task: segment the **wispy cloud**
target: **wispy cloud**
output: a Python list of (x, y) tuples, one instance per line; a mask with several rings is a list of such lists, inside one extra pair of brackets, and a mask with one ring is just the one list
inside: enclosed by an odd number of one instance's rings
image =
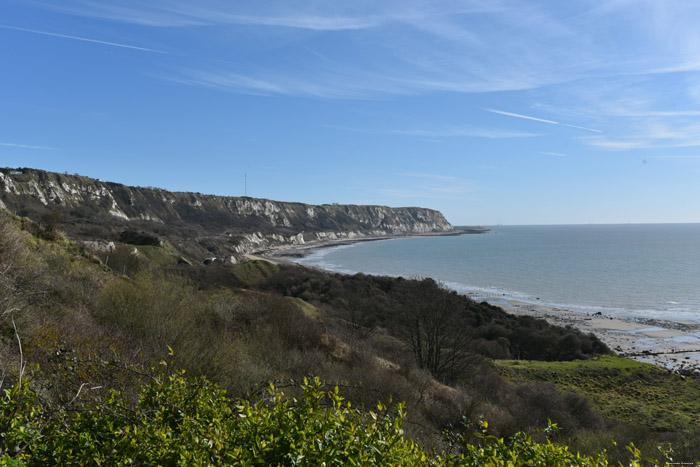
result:
[[(240, 2), (163, 0), (106, 2), (91, 0), (66, 0), (59, 3), (40, 1), (43, 7), (70, 14), (155, 27), (181, 27), (202, 26), (203, 35), (213, 33), (216, 26), (229, 25), (247, 26), (236, 31), (253, 32), (257, 40), (268, 33), (277, 39), (288, 33), (294, 42), (301, 40), (296, 30), (324, 33), (330, 38), (321, 45), (345, 65), (334, 67), (322, 59), (296, 61), (295, 66), (284, 69), (260, 55), (258, 71), (253, 73), (214, 60), (211, 67), (199, 66), (173, 73), (173, 80), (196, 86), (204, 86), (239, 93), (269, 93), (272, 87), (280, 94), (329, 98), (358, 98), (438, 92), (474, 93), (530, 89), (569, 80), (575, 77), (561, 62), (566, 59), (572, 64), (583, 63), (581, 51), (574, 61), (569, 52), (553, 50), (540, 39), (523, 44), (522, 38), (547, 36), (547, 40), (566, 37), (578, 42), (561, 21), (549, 15), (545, 9), (535, 8), (520, 0), (500, 0), (460, 2), (445, 0), (388, 0), (384, 2), (295, 0), (256, 2)], [(505, 38), (498, 32), (507, 27), (520, 29), (519, 39)], [(473, 25), (488, 19), (486, 27)]]
[(541, 134), (535, 133), (511, 131), (504, 130), (490, 129), (471, 127), (453, 127), (440, 130), (393, 130), (388, 133), (400, 135), (408, 135), (424, 137), (474, 137), (492, 139), (502, 139), (527, 138), (541, 136)]
[(555, 156), (560, 157), (566, 157), (567, 155), (562, 153), (544, 152), (540, 152), (540, 154), (547, 155)]
[(18, 31), (41, 35), (86, 42), (104, 45), (154, 53), (167, 54), (168, 52), (159, 50), (125, 44), (118, 43), (99, 40), (69, 35), (36, 30), (6, 25), (0, 25), (1, 29), (13, 30)]
[[(272, 0), (261, 2), (243, 2), (167, 0), (105, 2), (97, 0), (34, 0), (33, 4), (64, 13), (145, 26), (179, 28), (200, 27), (201, 36), (227, 41), (234, 35), (253, 65), (239, 68), (213, 57), (207, 66), (204, 60), (175, 71), (168, 78), (188, 85), (214, 88), (228, 92), (342, 99), (358, 99), (443, 92), (474, 93), (536, 89), (594, 77), (628, 77), (651, 73), (676, 73), (700, 69), (700, 36), (694, 23), (698, 10), (689, 2), (605, 2), (605, 8), (588, 8), (587, 2), (546, 6), (523, 0), (431, 0), (342, 1), (338, 0)], [(294, 66), (283, 66), (275, 53), (255, 53), (255, 45), (268, 37), (281, 44)], [(314, 38), (328, 56), (335, 57), (336, 62), (304, 56), (302, 51)], [(510, 115), (597, 133), (602, 130), (546, 119), (515, 114)], [(65, 37), (156, 52), (162, 51), (71, 36)], [(619, 37), (633, 37), (647, 54), (633, 49), (635, 43)], [(236, 41), (230, 42), (230, 50), (235, 51)]]
[(667, 122), (652, 121), (635, 127), (637, 132), (622, 137), (618, 139), (600, 138), (587, 138), (583, 141), (592, 146), (606, 149), (619, 150), (646, 149), (700, 147), (700, 123), (683, 124), (679, 123), (670, 126)]
[(401, 199), (462, 199), (467, 195), (476, 191), (476, 187), (474, 183), (459, 177), (431, 173), (417, 172), (405, 172), (397, 174), (400, 177), (409, 179), (403, 184), (407, 187), (389, 188), (379, 189), (379, 193), (390, 198)]
[(349, 14), (336, 7), (329, 1), (327, 5), (295, 4), (291, 1), (258, 3), (256, 8), (252, 9), (242, 2), (228, 3), (206, 0), (196, 2), (172, 0), (153, 0), (146, 2), (126, 0), (118, 3), (87, 0), (73, 1), (67, 0), (58, 4), (40, 3), (46, 8), (80, 16), (93, 17), (115, 21), (153, 27), (183, 27), (227, 24), (264, 26), (303, 29), (318, 31), (340, 31), (364, 29), (375, 27), (384, 21), (383, 15), (374, 13), (362, 14)]
[(558, 123), (563, 126), (565, 126), (573, 128), (580, 129), (592, 132), (600, 133), (604, 133), (603, 132), (602, 130), (594, 129), (586, 127), (571, 124), (565, 123), (560, 123), (562, 122)]
[[(284, 71), (278, 71), (274, 74), (262, 73), (258, 76), (251, 73), (247, 74), (236, 72), (216, 70), (205, 71), (192, 69), (181, 69), (173, 75), (159, 75), (164, 79), (186, 85), (208, 88), (234, 93), (257, 95), (276, 95), (319, 98), (328, 99), (365, 99), (386, 94), (388, 90), (388, 84), (378, 81), (368, 85), (367, 78), (359, 79), (361, 73), (356, 74), (358, 81), (347, 80), (347, 75), (339, 72), (324, 73), (328, 76), (321, 80), (308, 79), (304, 77), (287, 75)], [(393, 93), (399, 94), (398, 88)]]
[(700, 155), (657, 155), (655, 156), (647, 156), (648, 159), (700, 159)]
[(700, 116), (700, 111), (696, 110), (673, 110), (669, 111), (655, 110), (634, 110), (618, 109), (610, 113), (614, 116), (635, 118), (646, 117), (693, 117)]
[(48, 150), (57, 150), (57, 148), (42, 146), (22, 144), (2, 142), (0, 142), (0, 146), (24, 149)]
[(370, 129), (356, 128), (344, 126), (326, 125), (326, 127), (339, 130), (371, 134), (413, 136), (418, 137), (436, 142), (442, 142), (434, 138), (465, 137), (474, 137), (492, 139), (503, 139), (528, 138), (542, 136), (541, 134), (535, 133), (513, 131), (472, 127), (449, 126), (439, 129), (408, 129), (404, 130), (392, 129), (378, 129), (374, 128)]
[(434, 92), (477, 93), (531, 89), (538, 87), (537, 83), (505, 78), (483, 79), (473, 79), (463, 76), (458, 72), (447, 72), (441, 76), (425, 76), (425, 72), (417, 69), (406, 70), (406, 64), (396, 63), (394, 69), (377, 71), (367, 68), (363, 65), (353, 69), (346, 66), (333, 68), (312, 63), (306, 68), (299, 68), (295, 71), (280, 70), (270, 71), (262, 71), (256, 75), (227, 67), (222, 67), (205, 70), (193, 68), (181, 69), (171, 76), (161, 76), (166, 79), (193, 86), (214, 88), (224, 91), (246, 94), (284, 95), (333, 99), (372, 99), (386, 96), (417, 95)]
[(375, 27), (382, 23), (381, 17), (331, 17), (316, 15), (310, 15), (298, 14), (287, 16), (253, 16), (237, 15), (233, 14), (229, 15), (222, 15), (214, 11), (200, 10), (201, 13), (194, 16), (208, 21), (217, 22), (226, 22), (232, 24), (269, 26), (312, 30), (315, 31), (340, 31), (364, 29)]
[(486, 108), (484, 110), (494, 113), (513, 117), (531, 120), (558, 125), (559, 125), (559, 122), (539, 118), (525, 115), (519, 114), (498, 110)]
[(619, 150), (646, 149), (658, 147), (649, 141), (618, 140), (607, 140), (602, 139), (598, 140), (588, 140), (587, 144), (594, 147), (603, 148), (601, 149)]
[(414, 186), (407, 188), (384, 188), (377, 191), (382, 195), (390, 198), (399, 199), (414, 199), (418, 200), (425, 199), (464, 199), (464, 197), (474, 190), (468, 189), (458, 186)]
[(560, 125), (580, 129), (589, 131), (593, 132), (602, 133), (602, 130), (599, 130), (571, 124), (530, 116), (499, 110), (487, 108), (483, 109), (485, 110), (494, 113), (518, 118), (536, 121), (556, 125)]

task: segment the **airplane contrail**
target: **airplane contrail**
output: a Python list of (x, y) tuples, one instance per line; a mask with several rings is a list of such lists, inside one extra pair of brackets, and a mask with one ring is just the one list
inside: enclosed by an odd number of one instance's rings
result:
[(13, 30), (43, 35), (87, 42), (99, 44), (130, 49), (155, 53), (167, 54), (168, 52), (159, 50), (111, 42), (69, 35), (55, 33), (5, 25), (0, 25), (0, 28), (4, 29)]
[(494, 109), (486, 108), (484, 110), (494, 113), (519, 118), (542, 122), (556, 125), (560, 125), (574, 128), (581, 129), (593, 132), (602, 133), (603, 131), (595, 129), (574, 125), (555, 121), (543, 119), (535, 117), (514, 113)]

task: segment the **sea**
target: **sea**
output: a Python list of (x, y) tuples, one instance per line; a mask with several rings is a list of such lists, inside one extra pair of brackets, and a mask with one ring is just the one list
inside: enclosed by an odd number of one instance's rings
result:
[(299, 263), (332, 271), (418, 278), (430, 277), (457, 291), (496, 303), (500, 300), (516, 300), (591, 314), (599, 313), (608, 316), (631, 320), (656, 320), (700, 323), (700, 224), (647, 224), (595, 225), (493, 226), (488, 233), (453, 236), (412, 237), (363, 242), (312, 251), (311, 255), (294, 260)]

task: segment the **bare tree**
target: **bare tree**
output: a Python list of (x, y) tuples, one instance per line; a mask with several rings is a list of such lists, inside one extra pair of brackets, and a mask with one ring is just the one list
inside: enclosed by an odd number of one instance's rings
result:
[[(43, 299), (48, 292), (41, 282), (45, 271), (42, 266), (32, 261), (27, 250), (26, 235), (15, 226), (7, 213), (0, 212), (0, 322), (11, 324), (12, 330), (17, 342), (19, 363), (17, 371), (18, 381), (20, 385), (26, 364), (15, 316), (29, 305)], [(0, 361), (0, 388), (6, 374), (6, 369), (1, 365), (6, 362)]]
[(464, 306), (457, 295), (431, 279), (424, 279), (417, 284), (409, 280), (402, 289), (400, 298), (404, 305), (402, 315), (399, 320), (400, 330), (409, 343), (416, 362), (420, 368), (425, 369), (442, 381), (453, 381), (469, 366), (471, 358), (469, 352), (472, 340), (467, 330)]

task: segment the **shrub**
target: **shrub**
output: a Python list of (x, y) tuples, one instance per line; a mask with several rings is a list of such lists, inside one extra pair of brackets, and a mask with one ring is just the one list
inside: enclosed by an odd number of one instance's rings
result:
[(159, 238), (155, 236), (142, 231), (125, 230), (120, 233), (119, 237), (119, 241), (123, 243), (134, 245), (140, 245), (159, 246), (161, 242)]
[[(570, 452), (568, 448), (551, 442), (557, 427), (551, 424), (545, 432), (548, 440), (542, 444), (535, 442), (528, 434), (518, 433), (508, 441), (486, 434), (487, 423), (483, 421), (477, 444), (468, 444), (458, 435), (446, 434), (452, 446), (461, 450), (459, 454), (430, 455), (412, 442), (404, 439), (402, 425), (405, 414), (402, 403), (390, 409), (380, 403), (375, 411), (359, 411), (346, 403), (337, 388), (326, 391), (318, 379), (304, 380), (300, 397), (288, 397), (272, 386), (257, 402), (246, 400), (232, 401), (216, 386), (203, 379), (187, 380), (181, 372), (171, 376), (156, 379), (141, 388), (137, 403), (131, 404), (118, 392), (112, 391), (95, 407), (44, 407), (35, 393), (25, 386), (6, 389), (0, 398), (0, 465), (42, 465), (48, 463), (59, 465), (309, 465), (342, 466), (346, 465), (525, 466), (537, 465), (608, 466), (605, 452), (591, 457)], [(631, 466), (641, 466), (641, 452), (630, 444)]]

